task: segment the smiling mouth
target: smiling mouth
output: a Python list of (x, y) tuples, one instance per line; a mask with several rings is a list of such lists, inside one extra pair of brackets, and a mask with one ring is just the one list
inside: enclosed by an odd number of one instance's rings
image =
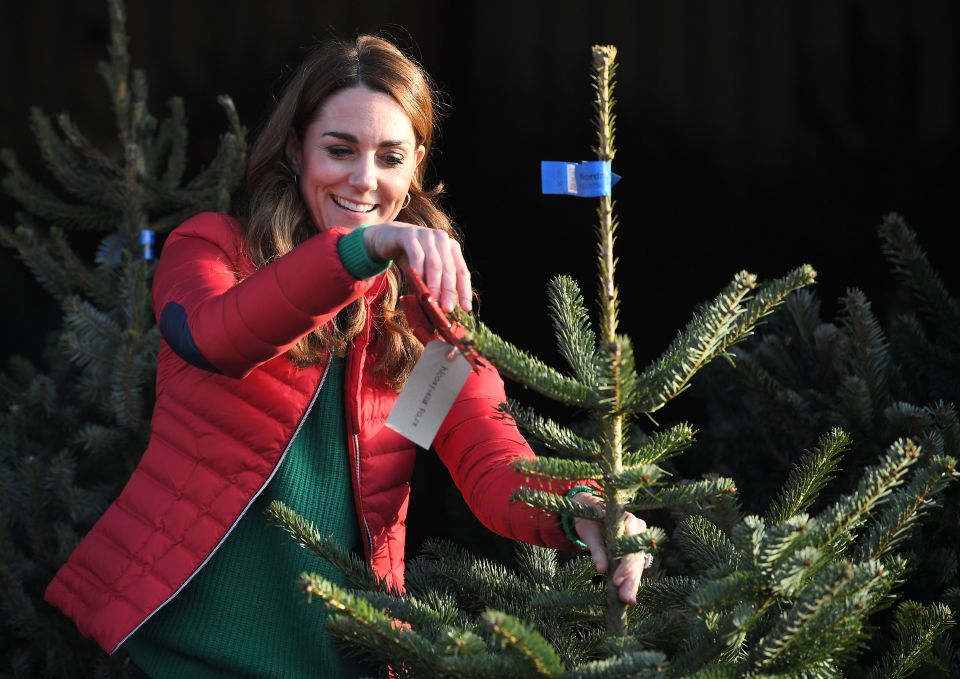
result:
[(331, 195), (331, 199), (340, 207), (349, 211), (359, 213), (367, 213), (371, 212), (377, 208), (377, 204), (373, 204), (357, 203), (335, 195)]

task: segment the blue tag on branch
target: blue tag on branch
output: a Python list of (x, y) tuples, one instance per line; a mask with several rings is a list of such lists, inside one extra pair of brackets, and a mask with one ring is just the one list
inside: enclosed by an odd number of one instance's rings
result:
[(140, 243), (143, 249), (143, 259), (148, 261), (153, 259), (153, 250), (155, 235), (155, 231), (145, 229), (140, 231)]
[(588, 197), (610, 196), (612, 187), (621, 177), (611, 171), (611, 163), (607, 161), (586, 161), (578, 163), (572, 163), (560, 161), (541, 161), (541, 186), (543, 194)]

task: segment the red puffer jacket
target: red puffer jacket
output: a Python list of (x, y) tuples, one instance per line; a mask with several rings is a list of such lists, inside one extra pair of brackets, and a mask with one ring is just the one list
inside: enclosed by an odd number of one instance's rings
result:
[[(368, 305), (383, 290), (384, 276), (358, 281), (342, 265), (336, 243), (346, 231), (338, 227), (319, 234), (256, 273), (244, 253), (241, 226), (227, 215), (203, 212), (169, 235), (154, 278), (153, 299), (163, 339), (158, 360), (157, 395), (149, 445), (129, 482), (51, 582), (44, 597), (74, 620), (81, 632), (112, 653), (155, 612), (171, 600), (205, 564), (273, 476), (322, 385), (325, 365), (297, 369), (284, 354), (306, 333), (332, 319), (343, 307), (362, 296)], [(390, 585), (402, 589), (406, 516), (415, 445), (383, 425), (398, 395), (373, 370), (375, 348), (369, 323), (350, 348), (345, 377), (345, 406), (355, 505), (367, 561)], [(511, 501), (511, 493), (525, 480), (512, 469), (512, 459), (533, 454), (513, 424), (497, 417), (496, 406), (505, 400), (502, 382), (492, 367), (471, 375), (433, 443), (473, 512), (492, 530), (515, 540), (572, 550), (555, 517)]]

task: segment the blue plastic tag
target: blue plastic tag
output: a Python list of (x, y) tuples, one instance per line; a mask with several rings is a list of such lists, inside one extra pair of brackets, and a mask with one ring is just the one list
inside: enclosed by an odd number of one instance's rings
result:
[(611, 171), (611, 163), (607, 161), (585, 161), (578, 163), (572, 163), (560, 161), (541, 161), (541, 186), (543, 194), (558, 195), (567, 195), (581, 197), (610, 196), (612, 187), (620, 180), (620, 176)]
[(153, 259), (153, 248), (155, 240), (155, 231), (145, 229), (140, 231), (140, 243), (143, 249), (143, 259), (148, 261)]

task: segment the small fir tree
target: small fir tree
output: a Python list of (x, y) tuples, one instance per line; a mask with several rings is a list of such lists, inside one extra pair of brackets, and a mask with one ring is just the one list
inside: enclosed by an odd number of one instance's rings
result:
[[(582, 556), (560, 565), (553, 550), (521, 546), (516, 573), (443, 544), (433, 544), (410, 567), (406, 597), (384, 590), (364, 564), (343, 553), (283, 504), (272, 505), (270, 515), (305, 545), (342, 568), (357, 589), (344, 591), (312, 573), (300, 579), (307, 596), (320, 598), (333, 614), (327, 628), (357, 651), (415, 676), (710, 677), (769, 676), (835, 676), (842, 671), (854, 672), (873, 629), (872, 615), (891, 604), (908, 563), (898, 551), (920, 516), (931, 508), (955, 473), (951, 456), (926, 455), (909, 438), (894, 442), (876, 463), (863, 470), (859, 484), (815, 515), (807, 512), (836, 470), (850, 437), (836, 428), (795, 466), (784, 488), (763, 513), (742, 517), (730, 479), (709, 477), (699, 481), (671, 483), (663, 462), (692, 444), (693, 429), (685, 423), (650, 435), (638, 430), (634, 418), (655, 412), (688, 386), (694, 374), (751, 332), (756, 323), (792, 292), (813, 281), (813, 271), (805, 266), (758, 290), (753, 276), (742, 272), (713, 302), (703, 305), (663, 355), (642, 372), (635, 372), (629, 339), (617, 333), (618, 296), (615, 281), (613, 200), (604, 196), (599, 206), (600, 334), (593, 333), (576, 283), (562, 276), (551, 283), (550, 302), (558, 343), (572, 374), (562, 374), (504, 341), (484, 326), (461, 314), (471, 345), (509, 377), (553, 399), (592, 413), (594, 435), (579, 433), (513, 402), (503, 407), (522, 427), (560, 455), (517, 463), (519, 471), (560, 481), (591, 479), (603, 486), (604, 514), (560, 496), (523, 489), (516, 499), (546, 510), (604, 521), (611, 574), (622, 554), (660, 549), (668, 534), (656, 526), (635, 537), (621, 535), (623, 512), (676, 508), (681, 518), (674, 534), (677, 575), (658, 568), (642, 583), (637, 607), (623, 607), (611, 582), (595, 583), (590, 560)], [(874, 676), (906, 676), (928, 657), (931, 644), (953, 619), (947, 606), (906, 603), (897, 610), (891, 647), (871, 671)], [(599, 158), (613, 159), (612, 83), (615, 49), (594, 48)]]
[[(283, 504), (274, 503), (270, 514), (303, 544), (340, 567), (356, 589), (346, 591), (313, 574), (303, 574), (301, 584), (309, 598), (320, 597), (332, 614), (327, 629), (354, 650), (412, 676), (435, 677), (765, 677), (908, 676), (931, 659), (931, 647), (944, 629), (953, 624), (952, 613), (944, 604), (899, 603), (893, 624), (879, 636), (872, 619), (891, 604), (908, 565), (898, 548), (920, 516), (934, 506), (938, 495), (955, 474), (953, 458), (932, 455), (911, 472), (922, 456), (912, 440), (897, 441), (876, 465), (867, 469), (857, 487), (814, 516), (806, 512), (837, 468), (850, 437), (834, 429), (792, 469), (788, 482), (762, 515), (737, 516), (729, 530), (710, 509), (687, 515), (678, 526), (675, 543), (689, 574), (670, 575), (660, 572), (642, 582), (636, 606), (628, 607), (628, 635), (611, 637), (604, 629), (606, 591), (595, 579), (591, 559), (579, 556), (561, 565), (554, 550), (519, 545), (515, 572), (446, 544), (428, 544), (423, 555), (409, 565), (406, 596), (386, 591), (362, 562), (341, 550)], [(863, 663), (864, 650), (871, 644), (888, 650), (870, 666)]]
[[(229, 96), (219, 97), (230, 125), (212, 162), (194, 178), (185, 182), (187, 131), (183, 102), (176, 97), (169, 102), (170, 116), (160, 121), (148, 112), (145, 74), (130, 68), (123, 3), (110, 0), (110, 60), (99, 65), (111, 98), (121, 153), (113, 158), (84, 136), (65, 113), (53, 120), (38, 109), (31, 112), (31, 125), (44, 161), (58, 187), (52, 190), (25, 172), (8, 149), (0, 157), (8, 171), (2, 187), (23, 206), (15, 231), (0, 226), (0, 242), (13, 249), (63, 310), (62, 324), (46, 351), (47, 370), (15, 356), (0, 377), (0, 609), (0, 677), (123, 676), (122, 660), (110, 659), (78, 635), (67, 619), (42, 601), (43, 590), (80, 539), (118, 493), (146, 445), (153, 402), (152, 386), (159, 340), (151, 309), (150, 282), (154, 264), (140, 239), (164, 233), (198, 210), (228, 208), (230, 194), (241, 178), (245, 160), (245, 134)], [(99, 242), (92, 262), (74, 248), (64, 229), (97, 235)]]

